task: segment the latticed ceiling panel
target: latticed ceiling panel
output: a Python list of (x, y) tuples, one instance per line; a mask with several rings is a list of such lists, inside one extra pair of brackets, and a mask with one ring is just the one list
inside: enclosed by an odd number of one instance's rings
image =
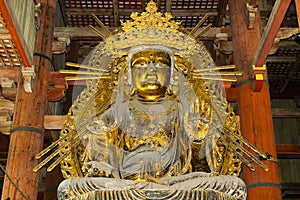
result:
[(217, 9), (218, 7), (218, 0), (209, 0), (205, 1), (193, 0), (185, 1), (187, 0), (175, 0), (177, 1), (172, 1), (172, 8), (175, 9)]
[[(177, 21), (181, 22), (181, 25), (186, 28), (190, 28), (195, 27), (202, 18), (205, 15), (201, 15), (197, 16), (178, 16), (174, 17), (174, 20)], [(215, 18), (212, 16), (210, 17), (204, 22), (202, 26), (207, 26), (209, 24), (214, 24)]]
[[(115, 27), (115, 20), (124, 21), (129, 20), (131, 12), (142, 12), (147, 1), (137, 0), (120, 0), (117, 4), (117, 8), (114, 8), (113, 1), (82, 0), (65, 0), (66, 15), (68, 20), (68, 25), (71, 27), (82, 27), (90, 25), (96, 26), (97, 25), (94, 21), (90, 15), (95, 13), (99, 19), (108, 27)], [(181, 24), (186, 28), (191, 28), (195, 26), (207, 12), (213, 15), (202, 25), (206, 26), (210, 23), (214, 24), (215, 18), (217, 12), (218, 6), (218, 0), (212, 0), (202, 1), (192, 0), (188, 1), (184, 0), (174, 1), (170, 1), (169, 6), (165, 0), (157, 1), (159, 11), (165, 13), (168, 6), (176, 21), (181, 21)]]
[[(68, 17), (69, 25), (73, 27), (84, 27), (90, 25), (95, 26), (99, 25), (93, 19), (91, 15), (67, 15)], [(113, 16), (104, 15), (106, 16), (101, 15), (97, 15), (97, 16), (105, 26), (110, 27), (110, 25), (114, 23), (114, 19)]]
[(268, 62), (267, 65), (268, 74), (271, 75), (284, 76), (288, 75), (289, 72), (293, 66), (293, 62)]
[(0, 12), (0, 31), (1, 35), (0, 40), (0, 67), (19, 67), (21, 64), (21, 60), (17, 50), (13, 41), (10, 35), (5, 22)]
[(66, 9), (71, 8), (112, 8), (113, 6), (113, 4), (111, 0), (104, 0), (100, 1), (96, 0), (65, 0), (65, 5)]
[(287, 48), (281, 49), (283, 48), (278, 49), (274, 55), (272, 56), (295, 56), (299, 54), (300, 52), (300, 47), (298, 48)]
[(118, 1), (118, 8), (121, 9), (140, 9), (138, 10), (142, 9), (142, 1), (140, 0), (120, 0), (122, 1)]
[(271, 56), (269, 56), (270, 59), (275, 58), (281, 58), (279, 59), (271, 62), (267, 62), (267, 69), (269, 78), (270, 88), (271, 93), (276, 93), (283, 94), (288, 91), (288, 92), (293, 93), (297, 93), (297, 90), (299, 95), (300, 81), (300, 57), (299, 59), (300, 53), (300, 46), (299, 44), (299, 48), (279, 48), (276, 52), (276, 53)]

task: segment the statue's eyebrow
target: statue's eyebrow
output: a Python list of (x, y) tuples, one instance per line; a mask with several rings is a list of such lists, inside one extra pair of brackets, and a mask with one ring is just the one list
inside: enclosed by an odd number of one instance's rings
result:
[(137, 63), (143, 61), (147, 61), (147, 63), (151, 60), (147, 57), (140, 57), (136, 59), (132, 62), (131, 66), (132, 65), (133, 66)]

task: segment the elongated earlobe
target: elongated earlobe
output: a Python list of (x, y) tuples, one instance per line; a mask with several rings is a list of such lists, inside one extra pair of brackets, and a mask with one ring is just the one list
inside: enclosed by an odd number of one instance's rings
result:
[(130, 96), (132, 96), (136, 93), (136, 89), (132, 86), (130, 88)]
[(173, 94), (173, 85), (169, 85), (166, 91), (167, 93), (167, 95), (172, 96)]

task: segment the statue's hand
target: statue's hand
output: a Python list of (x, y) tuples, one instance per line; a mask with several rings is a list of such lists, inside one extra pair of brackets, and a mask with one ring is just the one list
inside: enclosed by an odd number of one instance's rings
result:
[(112, 166), (105, 162), (101, 161), (100, 162), (94, 161), (90, 161), (86, 163), (82, 166), (82, 171), (87, 172), (86, 175), (86, 176), (91, 177), (101, 177), (108, 176), (112, 174)]

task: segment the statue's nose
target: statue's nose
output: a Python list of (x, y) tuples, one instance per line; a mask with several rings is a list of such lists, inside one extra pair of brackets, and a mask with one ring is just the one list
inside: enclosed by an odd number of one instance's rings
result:
[(149, 62), (148, 69), (149, 70), (154, 70), (152, 71), (157, 72), (157, 70), (153, 62), (151, 62), (150, 64)]

